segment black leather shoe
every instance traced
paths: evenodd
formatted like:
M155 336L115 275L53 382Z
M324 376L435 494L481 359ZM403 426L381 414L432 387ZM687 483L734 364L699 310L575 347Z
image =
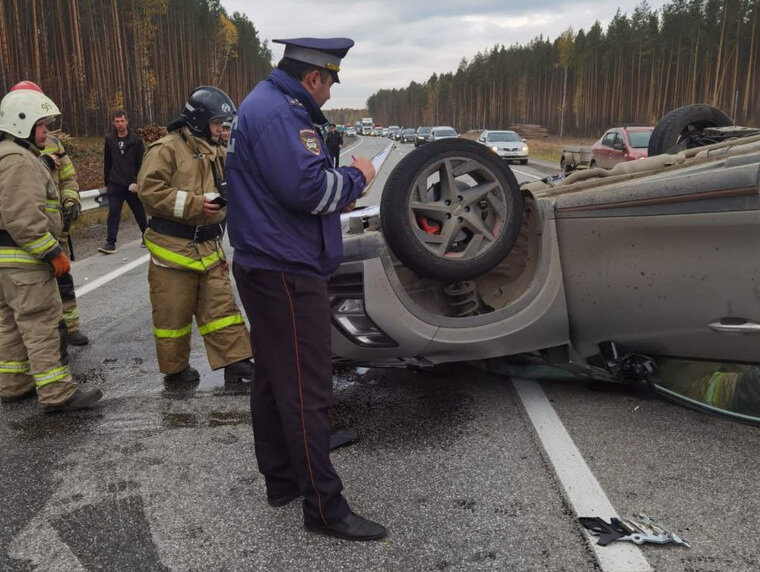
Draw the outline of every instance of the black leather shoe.
M0 403L5 404L14 403L19 402L23 400L35 397L36 393L35 387L33 387L21 394L13 396L4 396L0 397Z
M42 406L43 412L47 414L72 411L82 409L89 407L103 397L103 392L99 389L87 390L87 391L77 388L70 398L61 404L53 406Z
M164 376L164 383L170 383L193 382L200 380L199 372L190 366L185 366L187 367L177 373L169 374Z
M343 520L329 525L319 524L304 524L305 529L310 532L318 533L353 541L363 541L378 540L384 538L387 534L386 528L379 524L364 518L350 511L349 513Z
M291 494L277 497L273 497L267 496L267 500L268 504L272 507L281 507L286 505L299 498L302 495L299 493L293 493Z
M80 346L89 344L89 339L86 335L79 331L69 331L68 336L68 343L71 345Z
M239 383L245 381L252 381L255 373L255 367L252 362L246 359L225 366L224 371L224 381L227 383Z

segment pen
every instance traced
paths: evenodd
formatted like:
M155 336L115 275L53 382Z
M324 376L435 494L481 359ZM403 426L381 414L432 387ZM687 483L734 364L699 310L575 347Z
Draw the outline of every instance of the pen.
M351 155L351 158L354 163L356 161L356 157L353 155Z

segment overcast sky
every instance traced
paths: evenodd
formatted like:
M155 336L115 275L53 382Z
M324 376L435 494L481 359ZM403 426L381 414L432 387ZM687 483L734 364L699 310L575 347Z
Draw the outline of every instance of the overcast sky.
M270 43L273 38L345 36L354 39L356 43L341 64L341 84L332 88L332 97L323 108L364 108L368 97L381 88L403 88L413 81L424 82L434 73L454 72L462 57L470 58L479 51L488 50L498 44L524 44L541 35L553 40L567 28L588 30L597 19L605 29L618 8L630 16L641 0L353 0L221 0L229 13L238 11L246 14L272 51L274 65L282 56L284 46ZM660 10L665 0L649 0L650 8Z

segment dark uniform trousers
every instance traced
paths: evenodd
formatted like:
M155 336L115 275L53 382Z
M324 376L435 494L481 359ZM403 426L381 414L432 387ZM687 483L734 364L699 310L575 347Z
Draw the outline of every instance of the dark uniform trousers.
M265 476L268 497L280 497L296 492L303 492L304 522L312 524L331 524L341 520L349 513L349 506L341 494L342 484L329 459L330 428L327 412L332 400L332 379L330 313L326 281L321 278L246 267L233 263L233 271L243 304L251 324L252 345L256 348L255 377L251 394L251 408L256 454L260 472Z

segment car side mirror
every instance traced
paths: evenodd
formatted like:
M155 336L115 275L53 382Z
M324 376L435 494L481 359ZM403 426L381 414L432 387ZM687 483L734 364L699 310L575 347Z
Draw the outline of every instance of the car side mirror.
M481 137L477 140L480 142L484 142L487 140L483 137Z
M521 139L522 144L523 143L527 143L527 140L525 139Z

